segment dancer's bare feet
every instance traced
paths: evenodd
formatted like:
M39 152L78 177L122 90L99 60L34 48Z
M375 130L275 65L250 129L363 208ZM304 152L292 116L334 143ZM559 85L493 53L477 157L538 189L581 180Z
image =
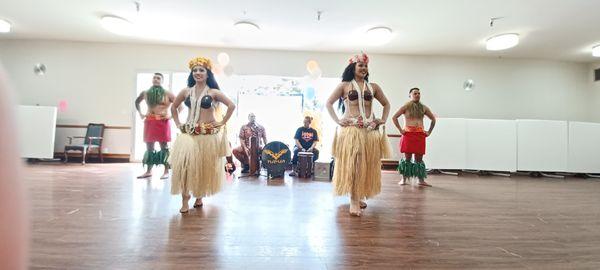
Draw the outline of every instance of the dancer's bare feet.
M351 216L355 216L360 217L362 213L362 211L360 208L360 203L356 201L352 200L350 204L349 213Z
M170 171L166 170L165 171L161 177L159 178L162 179L167 179L169 176L169 172Z
M195 202L194 203L193 207L196 208L202 207L203 205L203 203L202 198L197 198Z
M180 213L187 213L189 211L189 207L188 202L190 198L190 195L182 195L182 206L180 210Z
M419 181L419 186L427 187L431 187L433 186L429 184L423 180L424 181Z
M151 171L148 171L143 174L137 177L139 179L148 178L152 176L152 175Z
M399 182L397 183L400 185L408 185L408 180L406 178L402 177L402 180Z

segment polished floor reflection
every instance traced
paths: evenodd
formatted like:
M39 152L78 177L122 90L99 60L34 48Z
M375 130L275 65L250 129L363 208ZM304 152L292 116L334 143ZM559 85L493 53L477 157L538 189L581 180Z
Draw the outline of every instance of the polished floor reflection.
M534 179L525 177L431 176L429 180L434 187L399 186L397 174L383 172L383 193L368 202L368 207L361 218L348 216L348 198L332 196L331 183L297 179L269 180L252 178L228 179L223 192L206 200L203 209L193 209L186 215L179 214L180 197L169 195L170 181L158 179L158 174L151 180L135 179L143 170L139 164L41 164L27 166L25 180L28 185L32 220L31 269L368 269L600 269L600 181L579 179Z

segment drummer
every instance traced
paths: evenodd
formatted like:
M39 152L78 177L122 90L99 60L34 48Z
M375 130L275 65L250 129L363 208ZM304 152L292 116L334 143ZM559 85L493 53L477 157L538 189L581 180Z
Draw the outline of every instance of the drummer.
M317 160L319 155L319 151L315 148L319 139L318 140L318 135L316 130L310 127L312 122L313 118L307 115L304 119L303 126L299 127L296 132L294 137L295 143L292 161L292 165L293 167L292 172L288 175L292 176L296 176L298 174L296 172L298 160L298 152L313 152L313 162Z
M254 113L249 113L248 118L249 122L240 128L239 137L240 143L241 145L233 149L233 154L240 162L242 166L242 170L241 173L249 173L250 155L250 149L251 147L250 142L252 137L258 140L259 150L264 146L267 142L266 132L264 127L256 122L256 117Z

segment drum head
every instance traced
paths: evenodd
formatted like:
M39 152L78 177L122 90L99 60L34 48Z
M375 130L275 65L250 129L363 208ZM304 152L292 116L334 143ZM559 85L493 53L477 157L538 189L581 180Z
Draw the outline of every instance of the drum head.
M289 148L283 143L278 141L274 141L269 143L263 148L262 155L262 162L264 167L269 171L275 171L279 172L281 171L285 171L286 166L290 163L291 159L291 154Z

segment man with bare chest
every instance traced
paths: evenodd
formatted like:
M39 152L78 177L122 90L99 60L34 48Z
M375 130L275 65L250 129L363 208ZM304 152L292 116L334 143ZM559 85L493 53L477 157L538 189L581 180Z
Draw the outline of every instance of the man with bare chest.
M425 155L425 149L426 139L432 132L436 122L436 118L428 107L424 105L420 102L420 88L413 88L409 90L410 100L395 113L392 119L395 125L402 135L400 143L400 152L404 154L404 158L400 161L398 169L403 178L400 184L406 185L409 178L414 177L418 178L420 186L432 186L424 181L427 176L425 164L422 157ZM426 115L432 121L427 132L424 128L423 120ZM400 126L398 119L403 114L406 121L404 127Z
M166 90L162 87L163 75L160 73L155 73L152 82L153 86L149 89L141 93L135 100L135 107L140 116L144 121L144 141L147 145L147 149L143 159L143 164L147 166L147 171L137 178L147 178L152 176L151 168L155 165L164 165L164 172L160 179L168 179L169 168L167 160L169 155L168 142L171 142L171 137L169 108L176 97L171 92ZM146 114L142 113L140 107L140 103L145 100L148 108ZM161 151L155 151L155 142L160 144Z

